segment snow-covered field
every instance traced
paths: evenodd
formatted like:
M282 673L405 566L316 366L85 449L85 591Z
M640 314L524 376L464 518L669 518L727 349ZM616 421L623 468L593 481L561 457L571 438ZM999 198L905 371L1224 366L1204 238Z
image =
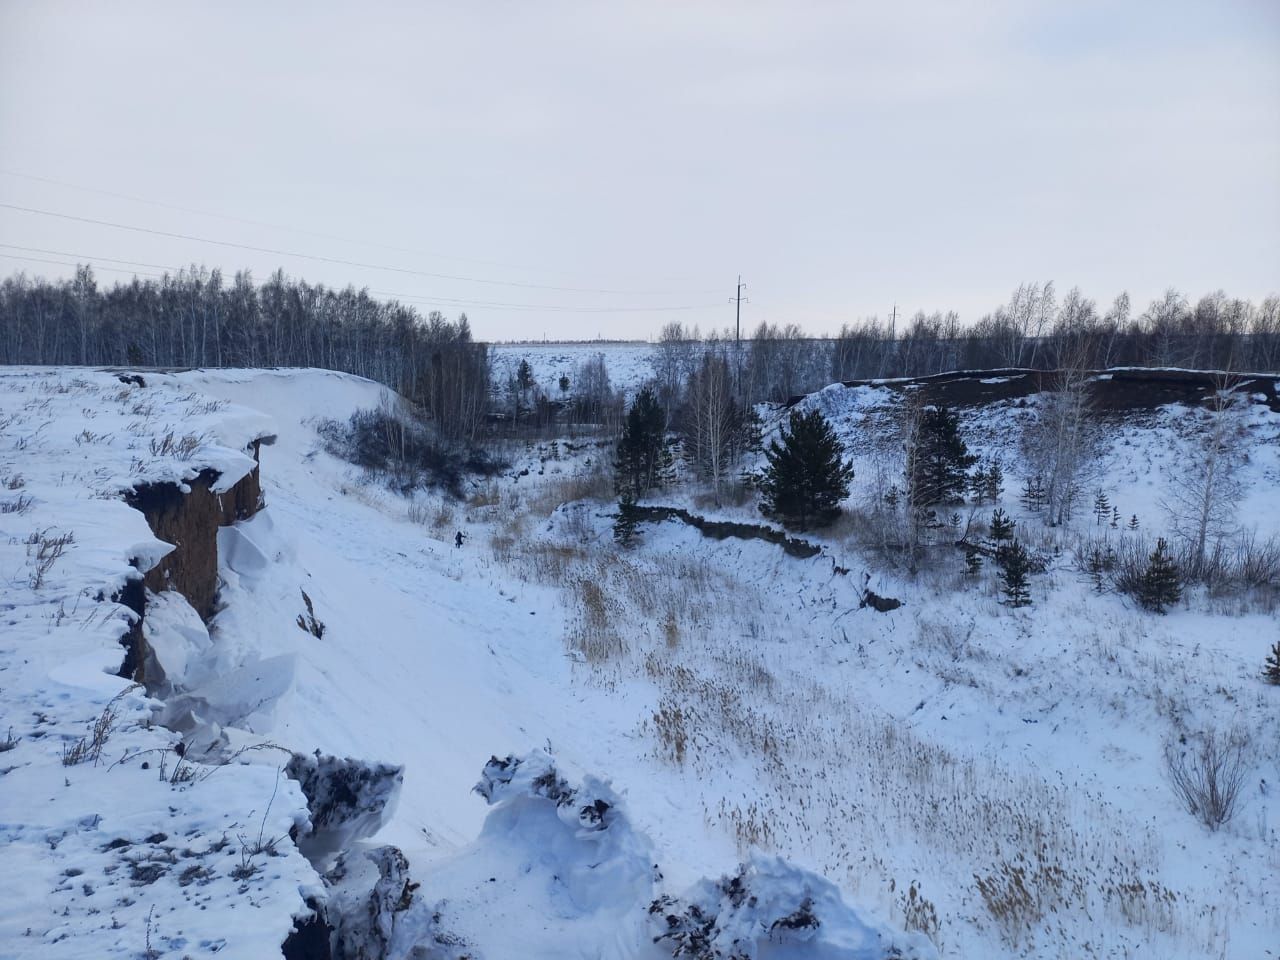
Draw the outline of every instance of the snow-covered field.
M502 343L490 345L489 351L492 362L492 382L496 391L502 390L515 375L522 360L527 360L536 383L551 399L563 396L559 383L561 376L570 377L568 394L572 397L579 367L593 356L602 355L606 362L613 390L621 389L629 397L654 375L652 360L656 347L648 342L627 342L602 341L570 343Z
M0 515L0 702L11 748L1 754L0 956L272 956L307 896L322 894L317 873L286 838L306 804L275 749L253 749L184 783L160 780L159 760L178 736L148 722L159 706L116 677L125 609L109 600L129 573L128 560L161 554L142 516L115 498L128 485L218 468L228 483L249 467L244 444L267 433L278 439L261 453L266 510L219 533L220 610L206 629L183 602L158 602L150 633L171 651L173 686L238 748L260 743L405 765L399 805L374 842L403 849L417 890L392 939L397 950L418 942L430 957L670 957L693 906L718 919L719 946L745 935L764 957L881 957L892 940L910 957L1280 957L1279 692L1257 679L1265 651L1280 635L1275 615L1256 608L1226 613L1198 595L1161 618L1113 594L1098 595L1065 554L1033 582L1032 608L1002 607L989 574L972 583L949 571L910 579L875 566L839 528L821 539L823 554L800 561L761 541L709 540L677 522L644 527L635 550L614 548L608 493L593 477L608 450L564 443L512 447L508 475L475 485L466 503L392 494L323 451L315 424L379 405L383 387L325 371L194 371L127 386L106 372L17 370L0 373L0 503L31 502ZM1163 743L1211 727L1251 732L1250 776L1240 814L1212 834L1187 815L1165 780ZM1121 511L1155 529L1159 498L1194 417L1170 407L1111 429L1101 483ZM1264 534L1280 529L1280 417L1255 412L1242 515ZM860 497L868 484L883 390L832 388L814 397L852 442ZM1014 410L990 408L965 419L972 447L1012 459ZM65 766L62 758L118 695L101 756ZM541 384L582 358L578 348L544 356L514 344L495 356L528 357ZM857 607L864 570L876 591L905 602L887 615ZM198 438L185 459L153 453L153 440L170 432ZM36 585L39 544L65 532L74 535ZM305 591L325 628L319 637L298 627ZM635 350L630 377L646 377L650 345ZM760 521L749 505L713 513ZM1023 518L1008 475L1004 506ZM800 923L806 899L823 925Z

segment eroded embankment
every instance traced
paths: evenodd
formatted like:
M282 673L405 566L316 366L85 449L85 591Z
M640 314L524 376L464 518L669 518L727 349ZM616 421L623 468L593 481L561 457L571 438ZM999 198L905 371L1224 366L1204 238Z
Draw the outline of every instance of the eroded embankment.
M147 684L150 655L143 632L147 591L158 593L171 589L183 596L206 624L215 613L218 589L217 529L250 518L263 506L260 477L260 438L248 445L256 465L228 490L216 492L220 476L216 470L206 469L184 485L171 482L138 484L125 498L129 504L143 513L155 537L175 548L157 564L129 583L115 599L138 615L121 642L126 651L119 675Z
M633 510L639 522L662 522L668 520L680 521L700 531L704 537L717 540L729 539L758 540L778 545L790 556L805 559L818 555L822 548L818 545L802 539L788 536L785 532L768 526L738 522L712 520L693 514L682 508L662 506L634 506Z
M1170 403L1201 405L1224 387L1248 396L1265 405L1273 412L1280 413L1280 397L1275 376L1254 374L1234 375L1222 372L1172 369L1115 368L1090 372L1087 388L1091 404L1098 411L1120 411L1150 409ZM845 387L878 386L897 392L910 391L927 403L959 408L1025 398L1041 392L1058 389L1064 373L1020 368L1006 368L980 371L954 371L921 377L884 380L856 380L842 382ZM806 398L800 396L790 399L788 407Z
M260 438L248 446L256 465L231 487L220 491L221 474L210 468L183 484L168 482L138 484L124 499L143 514L156 538L174 547L158 564L132 578L115 598L138 615L121 641L126 654L119 674L161 691L165 672L146 641L147 596L172 591L182 596L207 625L217 612L219 584L218 529L252 518L264 506L260 484ZM293 754L283 773L298 783L307 802L308 830L291 829L288 837L319 873L356 842L378 832L393 809L403 780L403 767L323 755L317 751L314 755ZM331 960L335 946L361 956L380 957L385 946L366 929L390 924L377 909L377 897L367 900L359 881L343 894L354 903L351 911L368 922L362 925L314 894L305 897L306 912L295 917L293 928L281 946L282 955L290 960Z

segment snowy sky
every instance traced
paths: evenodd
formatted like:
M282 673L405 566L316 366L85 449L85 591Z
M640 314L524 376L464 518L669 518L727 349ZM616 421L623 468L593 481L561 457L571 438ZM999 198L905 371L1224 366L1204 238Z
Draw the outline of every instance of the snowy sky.
M736 274L749 283L743 323L796 322L816 333L866 315L954 308L968 321L996 306L1020 280L1052 280L1105 301L1127 288L1139 307L1170 284L1197 296L1214 288L1257 299L1280 288L1280 5L1273 0L1066 2L924 0L902 3L246 3L0 3L0 203L194 237L180 239L0 207L0 272L67 273L68 267L33 261L79 259L146 274L193 262L361 285L454 314L465 308L481 338L647 337L672 318L709 327L732 323Z

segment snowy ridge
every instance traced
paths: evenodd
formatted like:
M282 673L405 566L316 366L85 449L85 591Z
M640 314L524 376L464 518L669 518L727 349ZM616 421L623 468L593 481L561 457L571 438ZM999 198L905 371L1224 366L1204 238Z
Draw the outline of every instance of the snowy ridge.
M127 583L173 548L154 539L143 517L116 497L140 483L187 482L204 470L216 470L227 489L255 466L245 447L273 430L268 418L249 410L232 410L160 376L145 388L104 372L21 370L0 371L0 500L9 505L0 515L0 659L5 750L0 756L0 837L6 860L0 875L0 956L136 958L146 951L259 957L262 943L280 943L320 884L312 868L286 838L305 819L303 796L267 750L249 750L229 769L198 766L173 752L179 737L153 724L158 704L117 674L124 653L118 641L137 615L113 599ZM173 620L200 623L189 607ZM233 414L234 423L220 423L221 412Z

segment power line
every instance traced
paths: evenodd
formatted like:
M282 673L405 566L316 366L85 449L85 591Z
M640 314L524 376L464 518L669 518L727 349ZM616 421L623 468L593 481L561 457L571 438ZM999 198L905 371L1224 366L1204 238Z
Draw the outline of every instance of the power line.
M536 311L543 310L557 312L604 313L637 312L661 312L707 310L718 308L720 304L602 307L526 304L474 301L449 298L435 298L370 289L369 293L374 295L427 303L446 303L477 306L487 308L516 309Z
M425 305L438 304L451 304L490 309L590 313L660 312L701 310L715 308L715 304L644 306L599 307L547 304L529 304L475 300L367 289L371 295L398 299ZM160 279L165 276L102 266L97 261L147 267L177 273L187 268L101 257L50 249L0 243L0 248L76 258L76 262L59 261L0 253L3 257L66 266L77 266L81 263L88 263L102 270L125 273L135 272L139 275Z
M377 248L419 256L514 269L529 270L537 268L526 266L418 250L365 240L360 240L222 213L179 205L132 195L9 170L0 169L0 175L48 184L185 213L211 217L258 227L262 227L328 240Z
M1 258L72 267L81 265L73 262L54 260L4 253L0 253ZM97 265L96 269L112 272L124 273L151 278L162 279L164 275L148 273L121 268L108 267Z
M288 256L326 263L440 279L519 288L569 292L633 296L670 295L675 291L631 291L614 289L569 287L437 273L406 268L394 267L270 248L166 231L29 207L0 201L0 208L170 238L210 244L279 256Z
M179 268L163 265L125 260L116 258L86 255L63 251L29 247L21 245L0 243L0 247L9 249L22 250L30 252L77 258L83 262L95 263L99 261L146 267L176 272Z

